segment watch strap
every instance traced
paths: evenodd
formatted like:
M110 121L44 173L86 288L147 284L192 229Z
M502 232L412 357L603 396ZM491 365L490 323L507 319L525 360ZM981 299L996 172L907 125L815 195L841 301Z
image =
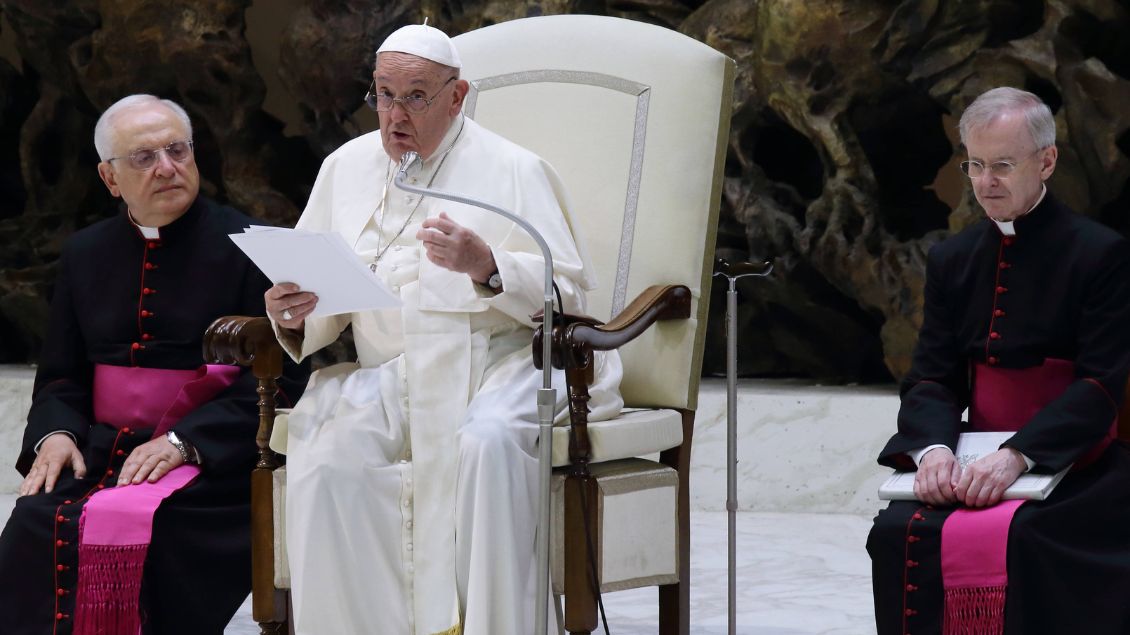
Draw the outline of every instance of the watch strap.
M177 450L186 464L199 464L199 456L196 449L181 439L173 430L169 430L166 434L167 439Z

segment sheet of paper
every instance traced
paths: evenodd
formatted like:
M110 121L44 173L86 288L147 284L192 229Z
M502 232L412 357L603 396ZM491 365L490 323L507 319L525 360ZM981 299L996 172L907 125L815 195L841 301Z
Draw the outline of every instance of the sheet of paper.
M240 234L228 235L233 241L273 283L290 282L297 284L301 289L315 293L320 298L311 316L320 316L399 307L401 303L398 295L381 282L362 262L337 232L311 232L293 229L252 226Z

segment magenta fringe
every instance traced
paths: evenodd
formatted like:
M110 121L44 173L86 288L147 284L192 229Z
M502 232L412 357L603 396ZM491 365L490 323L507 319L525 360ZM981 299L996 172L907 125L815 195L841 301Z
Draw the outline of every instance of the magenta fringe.
M945 601L943 635L1003 635L1006 585L983 587L965 587L945 590Z
M118 546L114 545L79 545L79 555L78 592L76 598L74 635L135 635L140 632L139 599L144 565L148 544Z

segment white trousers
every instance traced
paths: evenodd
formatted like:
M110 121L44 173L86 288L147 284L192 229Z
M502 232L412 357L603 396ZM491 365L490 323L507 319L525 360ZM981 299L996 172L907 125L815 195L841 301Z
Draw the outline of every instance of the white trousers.
M295 629L299 635L413 634L412 593L412 477L404 379L399 358L376 368L333 368L322 371L290 418L287 467L286 536L291 573ZM530 635L534 621L538 425L535 397L542 375L531 366L500 381L488 381L471 402L458 434L458 489L455 508L457 585L463 614L464 635ZM559 412L566 404L563 375L555 371Z

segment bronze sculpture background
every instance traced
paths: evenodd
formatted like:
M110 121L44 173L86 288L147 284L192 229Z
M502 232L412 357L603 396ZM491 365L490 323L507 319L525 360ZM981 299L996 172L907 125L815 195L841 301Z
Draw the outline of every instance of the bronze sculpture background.
M0 0L0 363L33 361L41 343L55 261L66 235L116 210L93 170L97 160L90 139L98 112L126 93L149 92L181 101L193 117L204 192L275 223L294 223L324 156L345 140L375 127L375 117L357 111L369 80L373 49L392 29L427 17L452 35L500 21L543 14L596 13L646 21L681 31L732 56L739 63L719 241L720 256L775 260L772 278L742 281L740 370L744 375L801 376L830 382L884 381L906 372L920 316L925 250L981 215L955 164L961 160L953 118L982 90L1008 84L1037 92L1056 112L1060 161L1050 187L1069 204L1128 235L1130 226L1130 0L620 0L393 0L78 0L74 1ZM715 287L705 373L723 371L723 287Z

